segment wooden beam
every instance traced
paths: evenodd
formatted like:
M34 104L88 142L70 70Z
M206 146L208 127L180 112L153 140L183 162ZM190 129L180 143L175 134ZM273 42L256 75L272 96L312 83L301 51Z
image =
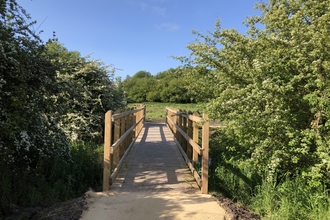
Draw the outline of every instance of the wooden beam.
M207 194L208 192L208 178L209 160L209 127L208 116L205 114L203 114L203 118L204 118L206 122L203 124L202 131L202 146L203 150L202 157L202 186L201 190L202 194Z
M121 118L134 113L141 111L141 110L145 108L143 107L141 107L141 108L133 110L123 112L114 114L112 117L113 122L114 121Z
M166 107L166 111L167 110L172 113L177 115L181 115L181 116L186 118L192 121L197 122L202 122L203 120L203 118L195 115L190 115L184 112L173 109Z
M197 143L199 142L199 127L197 123L195 122L193 122L193 141ZM192 159L193 163L197 163L198 161L198 153L194 148L193 150L193 154ZM198 113L196 112L193 114L196 116L198 116Z

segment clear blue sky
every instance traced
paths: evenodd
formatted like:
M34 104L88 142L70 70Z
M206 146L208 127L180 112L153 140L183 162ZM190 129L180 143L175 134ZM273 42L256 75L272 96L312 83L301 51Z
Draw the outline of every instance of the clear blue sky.
M179 66L180 62L169 56L188 56L190 52L186 47L189 43L193 42L196 36L190 33L192 29L204 33L213 30L216 19L220 19L223 28L234 28L245 34L246 28L242 23L248 16L259 14L259 11L253 10L254 5L258 0L138 0L17 0L17 3L25 9L37 23L33 28L45 31L39 35L45 42L53 36L54 30L58 39L67 49L80 52L82 56L93 53L92 57L121 70L115 71L115 76L122 76L123 80L127 75L131 76L141 70L145 70L154 75L162 71Z

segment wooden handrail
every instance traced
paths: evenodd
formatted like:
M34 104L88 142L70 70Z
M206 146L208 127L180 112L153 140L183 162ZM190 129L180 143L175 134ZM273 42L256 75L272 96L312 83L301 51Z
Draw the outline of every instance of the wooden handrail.
M195 150L201 155L203 150L198 144L199 143L197 143L184 132L179 126L175 124L170 117L166 118L170 121L181 134L191 145L194 149Z
M114 121L123 117L131 114L134 113L138 112L144 109L145 107L146 106L132 110L128 110L124 112L120 113L118 113L112 116L112 121Z
M196 181L200 187L203 194L208 194L208 183L209 141L209 124L207 115L203 113L203 117L199 117L197 113L191 115L179 110L173 109L166 107L166 123L174 135L175 142L176 142L184 158L194 177ZM201 158L201 176L199 175L194 166L195 163L199 163L199 154ZM202 137L201 146L198 144L199 140L199 126L202 130ZM201 126L197 125L201 123Z
M168 108L170 107L166 107L166 110L171 112L177 115L181 115L181 116L186 118L192 121L197 122L203 122L204 120L203 118L195 115L191 115L185 112L174 109Z
M120 110L116 111L114 115L112 111L108 111L105 115L104 148L104 161L103 184L103 191L109 190L118 173L124 162L124 161L143 127L145 121L146 107L145 105L136 109ZM114 126L114 129L111 128Z

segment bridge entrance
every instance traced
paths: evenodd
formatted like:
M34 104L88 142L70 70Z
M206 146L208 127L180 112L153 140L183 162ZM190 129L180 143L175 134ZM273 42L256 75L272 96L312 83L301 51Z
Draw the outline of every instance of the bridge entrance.
M106 115L105 137L104 162L104 177L103 192L111 189L122 192L143 191L165 191L196 192L200 187L202 193L208 193L207 181L208 175L208 143L209 129L207 119L168 108L167 109L167 123L145 123L145 106L134 110L131 109L123 112L118 112L114 114L110 113L110 117ZM196 167L201 168L196 171Z

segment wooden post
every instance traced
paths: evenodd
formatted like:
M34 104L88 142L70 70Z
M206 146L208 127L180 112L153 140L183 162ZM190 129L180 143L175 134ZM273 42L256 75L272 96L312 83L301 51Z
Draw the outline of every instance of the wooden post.
M105 121L104 140L104 153L103 172L103 191L108 191L110 188L111 163L110 158L111 137L112 135L112 111L108 111L105 115Z
M208 179L209 155L209 127L208 116L205 114L203 114L203 117L205 121L202 127L202 147L203 151L202 152L202 189L201 187L202 194L207 194L208 192Z
M198 143L199 141L199 131L198 124L195 122L193 122L193 138L194 142ZM193 164L198 162L198 152L193 149L193 156L192 161L193 159ZM199 115L196 111L193 115L195 116L199 116Z

